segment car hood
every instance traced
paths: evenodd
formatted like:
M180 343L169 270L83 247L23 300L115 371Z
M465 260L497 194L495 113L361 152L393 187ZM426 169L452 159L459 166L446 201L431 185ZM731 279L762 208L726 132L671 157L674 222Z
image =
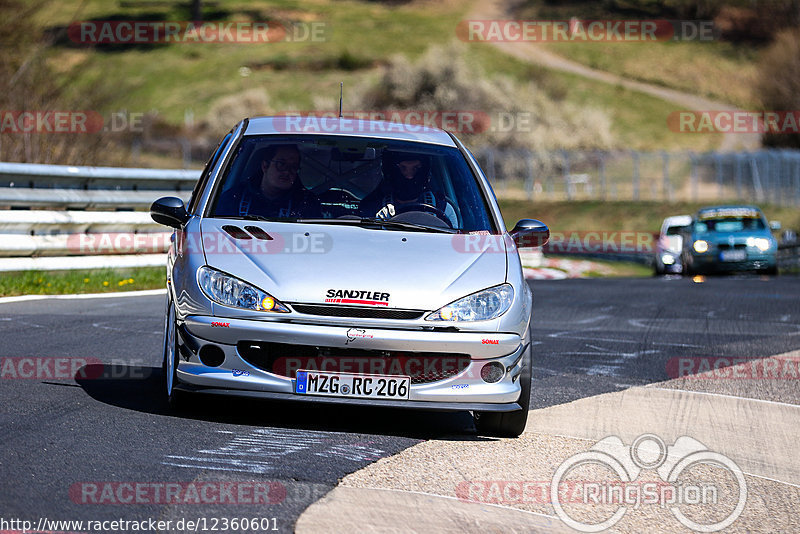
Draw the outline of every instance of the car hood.
M253 284L282 301L293 303L344 304L407 309L433 310L476 291L502 283L506 280L508 236L488 235L479 236L373 229L343 225L258 222L204 218L201 225L203 250L208 265ZM236 238L222 228L233 226L243 231ZM251 232L251 239L243 238Z

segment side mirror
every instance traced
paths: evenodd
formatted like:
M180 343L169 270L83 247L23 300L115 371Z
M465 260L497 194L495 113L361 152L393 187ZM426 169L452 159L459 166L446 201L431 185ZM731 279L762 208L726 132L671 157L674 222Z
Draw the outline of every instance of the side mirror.
M154 202L151 206L150 211L151 218L156 222L173 228L180 229L189 219L189 215L182 200L176 197L162 197Z
M529 219L521 219L510 233L510 235L516 244L518 248L528 248L544 246L548 242L550 235L549 228L543 223L537 220Z
M769 224L770 229L774 231L777 231L781 229L781 223L778 221L770 221Z

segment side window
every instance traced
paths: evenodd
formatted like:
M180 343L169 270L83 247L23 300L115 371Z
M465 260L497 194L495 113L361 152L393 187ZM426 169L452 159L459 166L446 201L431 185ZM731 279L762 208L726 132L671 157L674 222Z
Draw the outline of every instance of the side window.
M197 207L201 194L204 189L212 170L215 166L229 140L232 136L232 132L229 132L217 146L208 162L207 162L201 175L196 184L191 196L187 210L190 213L194 213Z

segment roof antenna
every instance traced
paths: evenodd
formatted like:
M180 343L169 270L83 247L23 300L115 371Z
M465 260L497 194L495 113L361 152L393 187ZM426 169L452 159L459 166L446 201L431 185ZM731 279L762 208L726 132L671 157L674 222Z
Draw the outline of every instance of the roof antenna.
M340 82L340 92L339 113L339 118L343 118L342 108L343 104L343 82Z

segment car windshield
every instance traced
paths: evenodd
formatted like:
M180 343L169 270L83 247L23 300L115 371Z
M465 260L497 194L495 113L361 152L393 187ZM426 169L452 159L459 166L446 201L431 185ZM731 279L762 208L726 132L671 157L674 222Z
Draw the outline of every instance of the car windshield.
M468 163L457 148L413 142L362 137L310 135L282 136L246 136L236 150L217 188L210 215L214 217L249 218L276 221L293 221L353 224L378 220L388 220L396 224L385 228L414 227L469 232L496 232L485 197Z
M722 217L716 218L703 219L695 223L695 232L734 232L749 231L764 230L766 227L762 219L754 217Z
M687 226L682 225L680 226L672 226L668 227L666 231L666 235L679 235L687 229Z

